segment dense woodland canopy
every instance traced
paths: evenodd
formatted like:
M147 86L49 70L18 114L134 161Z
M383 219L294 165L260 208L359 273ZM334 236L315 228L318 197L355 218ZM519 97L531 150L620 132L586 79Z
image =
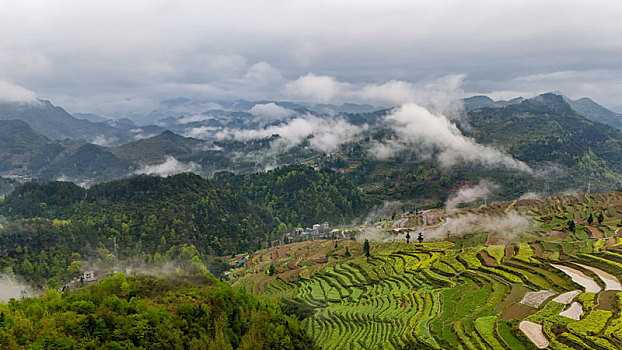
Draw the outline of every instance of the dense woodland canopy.
M140 259L147 261L176 259L175 248L184 245L193 245L202 259L208 261L210 256L219 256L248 251L267 245L294 225L321 222L343 223L359 215L364 211L366 203L359 190L341 176L331 171L317 171L307 166L290 166L266 173L246 176L228 175L226 184L222 175L217 182L192 174L181 174L165 178L144 175L95 185L87 190L68 182L32 183L24 184L7 197L0 208L4 214L13 219L0 232L1 259L0 267L41 283L49 278L66 279L80 272L78 266L93 265L111 267L119 260Z
M118 274L82 288L61 293L50 289L40 298L29 298L22 301L11 300L7 305L0 304L0 348L5 349L216 349L309 349L313 346L294 317L286 316L275 303L260 301L251 295L231 288L228 284L202 274L183 277L179 276L166 278L127 277L123 274Z
M342 175L328 169L316 170L308 166L300 165L292 165L265 172L241 175L237 175L227 172L216 173L215 181L222 186L241 194L261 206L269 208L281 221L291 226L307 226L326 221L335 224L344 224L364 213L367 204L359 189Z

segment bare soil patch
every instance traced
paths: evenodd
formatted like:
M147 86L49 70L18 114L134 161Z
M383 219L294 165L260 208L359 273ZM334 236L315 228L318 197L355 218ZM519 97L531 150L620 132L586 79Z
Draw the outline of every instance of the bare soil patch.
M582 292L579 290L574 290L572 291L566 292L562 294L561 294L552 300L553 301L564 304L568 304L577 296Z
M311 261L316 264L321 264L326 263L328 262L328 258L326 256L322 256L324 257L312 258Z
M578 270L562 265L550 264L554 267L562 271L571 277L572 281L584 288L586 292L598 293L602 289L594 280Z
M495 312L502 312L508 306L512 304L516 304L528 290L527 288L521 285L514 284L511 287L510 293L504 298L504 300L495 307Z
M537 348L544 349L548 347L549 343L548 339L544 335L543 330L541 325L533 322L527 321L522 321L519 325L519 329L532 341Z
M516 253L515 248L512 246L507 245L505 249L505 254L502 260L502 262L505 262L511 259Z
M549 235L552 238L559 238L564 239L568 236L568 232L552 230Z
M492 235L494 234L489 234L485 243L485 246L489 246L498 244L500 242L501 238L500 236Z
M589 231L589 232L593 238L604 238L604 233L597 228L592 226L587 226L587 228Z
M534 292L527 292L519 303L525 305L530 306L534 308L539 308L541 304L551 297L555 295L555 293L548 290L542 290Z
M581 304L577 302L573 302L570 307L563 311L558 314L575 320L580 320L580 318L583 314L583 310Z
M496 265L496 263L495 259L488 254L484 249L477 254L478 259L484 264L488 266L492 266Z
M614 312L617 308L617 297L618 291L608 290L610 291L605 291L599 294L597 301L597 305L593 309L599 310L603 310L610 311Z
M515 303L517 304L510 305L504 312L500 318L504 320L509 320L514 319L521 320L537 312L537 309L531 307L523 304Z
M534 256L537 257L542 257L542 256L545 251L541 244L537 242L534 242L530 245L534 248Z
M622 285L618 279L618 278L613 275L606 272L597 268L591 266L580 264L576 264L583 268L589 270L598 275L601 280L605 283L605 291L622 291Z

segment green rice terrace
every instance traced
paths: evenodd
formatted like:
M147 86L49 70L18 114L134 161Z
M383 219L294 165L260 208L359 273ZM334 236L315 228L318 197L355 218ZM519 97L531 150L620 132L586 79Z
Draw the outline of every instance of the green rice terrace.
M436 210L406 214L395 219L374 223L375 239L363 228L357 241L347 239L298 242L256 252L240 267L232 270L229 276L234 287L251 291L263 298L281 300L286 309L296 310L308 334L324 349L613 349L622 348L622 212L622 191L602 194L572 195L494 203L486 207L457 209L452 211ZM372 240L369 259L364 256L362 240L366 237ZM468 223L471 216L490 224L475 227ZM508 218L519 218L519 224L503 224ZM409 244L403 237L409 229L413 238ZM421 232L425 242L417 243L415 232Z

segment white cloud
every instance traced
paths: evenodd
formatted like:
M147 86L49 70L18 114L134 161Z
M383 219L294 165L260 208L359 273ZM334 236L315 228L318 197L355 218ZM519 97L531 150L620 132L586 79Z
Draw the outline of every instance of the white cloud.
M29 297L28 296L32 295L32 288L18 281L14 278L0 273L0 302L4 303L9 301L12 298L18 299L23 296Z
M281 74L290 80L312 71L318 77L332 76L339 80L362 86L370 83L379 86L391 81L414 82L458 72L469 73L470 80L464 88L470 91L513 90L532 91L541 90L541 81L514 80L516 76L550 75L552 66L559 72L579 72L597 69L609 70L612 74L602 74L586 83L596 86L608 85L600 90L580 86L583 82L580 75L561 80L559 76L550 76L562 85L549 90L576 89L576 93L593 91L592 97L606 105L619 104L619 82L621 42L619 38L622 7L619 0L601 0L596 6L590 1L534 0L503 2L476 0L470 2L406 1L361 2L352 0L309 2L299 1L258 3L249 0L217 2L194 0L141 0L109 3L62 0L54 1L0 1L0 69L4 77L36 91L40 95L72 110L93 111L112 116L130 106L141 110L172 95L179 96L186 91L213 98L276 99L283 96L284 80L277 83ZM320 101L329 99L332 94L311 89L311 96ZM248 83L257 79L270 84ZM399 88L399 84L391 84L385 88ZM125 98L137 103L123 104ZM97 103L106 99L114 104ZM492 82L500 85L493 87L485 86ZM327 86L340 89L329 81Z
M288 83L285 89L287 95L294 98L311 100L315 102L330 103L354 102L379 104L387 106L394 106L414 102L436 113L454 113L459 111L460 107L454 105L463 95L461 87L466 77L464 74L451 74L417 84L398 80L393 80L379 84L358 84L343 82L332 76L319 76L308 72L308 74Z
M282 80L282 76L279 70L276 69L266 62L262 61L255 64L249 67L244 78L244 82L252 82L259 83L263 85L268 84L274 84L278 83Z
M171 156L166 156L166 160L162 163L153 165L144 165L133 173L138 174L143 174L163 176L164 177L184 172L200 172L201 166L193 162L185 163L179 161L175 158Z
M576 76L577 72L573 70L567 71L560 71L549 73L542 73L516 77L515 80L520 81L524 81L529 82L547 80L558 80L571 78Z
M441 165L450 166L462 162L473 162L495 167L504 167L521 170L531 173L532 171L526 164L511 157L494 148L476 143L473 139L464 136L454 123L442 114L434 114L425 108L413 103L409 103L397 108L385 118L386 123L394 129L398 139L374 145L370 150L370 154L379 158L391 157L404 150L414 148L426 152L437 152L437 158Z
M253 115L258 117L263 120L268 121L282 120L290 116L296 112L285 108L278 105L273 102L270 103L254 105L248 112Z
M134 139L137 140L147 139L155 136L159 134L157 133L139 133L134 135Z
M319 76L312 73L309 73L304 76L299 77L297 80L287 83L285 89L285 94L297 98L302 98L313 102L324 103L332 102L338 97L343 97L342 93L347 93L350 88L350 84L338 82L334 77L328 76Z
M340 118L321 118L310 114L306 114L297 117L282 124L261 129L242 130L240 129L229 129L218 132L215 137L222 139L231 138L239 140L247 140L265 138L275 135L281 136L272 143L272 147L278 149L288 149L297 145L308 139L310 148L323 152L333 152L338 150L341 145L356 139L367 126L358 126L351 124Z
M498 244L506 244L514 241L520 237L533 223L532 219L516 212L512 211L506 214L497 216L479 215L468 213L464 216L447 218L446 223L436 228L428 229L424 230L423 234L426 240L443 239L449 236L456 237L471 233L492 233L501 238Z
M118 137L113 137L115 136L108 137L102 134L100 134L95 136L91 143L101 146L109 146L113 145L117 142L119 141Z
M538 193L534 192L526 192L519 197L519 200L528 200L537 199L541 197L542 196Z
M461 188L448 199L445 204L446 208L450 209L454 209L458 204L462 204L471 203L479 199L485 198L493 192L499 186L489 181L485 180L481 180L476 186L470 187Z
M23 87L6 81L0 80L0 102L21 103L26 103L30 104L39 102L34 92Z
M186 116L182 117L177 120L177 124L184 124L188 123L205 121L209 120L214 119L214 117L210 115L196 114L188 116Z
M207 139L213 137L216 131L221 129L217 127L206 126L202 126L200 127L192 128L184 133L184 136L189 137L203 139Z

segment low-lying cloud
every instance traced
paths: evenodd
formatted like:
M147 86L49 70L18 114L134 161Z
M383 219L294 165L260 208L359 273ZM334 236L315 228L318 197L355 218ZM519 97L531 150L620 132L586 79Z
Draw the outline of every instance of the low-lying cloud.
M519 197L519 200L528 200L537 199L541 197L542 196L538 193L534 192L526 192Z
M491 194L499 186L487 180L481 180L478 184L472 187L467 187L460 189L455 193L446 201L445 205L447 209L452 209L456 208L460 204L471 203L479 199L484 198Z
M209 139L214 137L215 133L215 131L219 130L222 128L211 126L202 126L198 127L192 128L186 131L183 135L187 137L202 139Z
M0 302L6 302L12 298L18 299L23 296L29 296L31 293L31 288L24 284L9 276L5 275L0 275Z
M332 103L353 102L372 103L391 107L409 103L416 103L436 113L452 113L459 110L459 105L454 104L463 96L461 86L467 76L463 74L452 74L419 84L415 84L400 80L393 80L380 84L354 84L340 81L332 76L323 76L309 73L285 85L284 94L292 98L321 103Z
M156 175L160 176L165 177L176 174L186 172L200 172L201 168L199 164L193 162L185 163L179 161L175 158L171 156L167 156L164 162L159 164L151 165L144 165L133 173L138 174Z
M198 114L193 114L191 115L182 117L177 120L177 124L185 124L195 122L200 122L209 120L214 119L214 117L210 115Z
M95 136L91 142L92 143L99 146L109 146L114 145L119 142L119 138L114 136L107 137L106 135L100 134Z
M11 103L20 103L35 104L39 104L40 102L37 98L34 92L23 87L9 82L8 81L0 80L0 102Z
M406 150L415 149L424 154L434 153L440 164L444 166L451 166L461 162L471 162L493 167L504 167L532 173L531 168L526 164L494 148L480 144L471 138L464 136L455 124L443 114L435 114L423 107L414 103L408 103L396 109L384 118L397 135L396 139L376 142L370 149L370 155L380 159L393 157Z
M277 121L282 120L294 114L295 112L271 102L272 103L260 104L254 105L249 111L252 115L264 121Z
M415 151L422 156L435 155L442 166L450 166L463 162L471 162L493 167L504 167L532 173L532 169L526 164L492 147L479 144L474 139L464 136L452 120L462 117L463 107L460 98L463 94L461 86L467 76L462 74L445 76L418 85L403 81L393 80L383 84L372 84L358 85L342 82L330 76L318 76L310 73L286 85L286 92L291 96L297 96L321 102L331 102L347 100L362 101L400 107L396 108L383 119L393 129L397 137L393 139L373 142L369 150L370 155L379 159L392 158L405 151Z
M281 136L272 142L272 148L286 150L302 143L303 141L308 140L310 148L322 152L336 152L342 144L355 140L367 126L360 126L354 125L341 118L322 118L309 114L304 114L279 125L275 125L260 129L227 129L217 133L216 137L220 139L232 138L240 141L265 138L275 135Z
M516 239L532 225L532 220L528 217L512 211L503 216L488 216L469 213L462 217L456 218L448 218L445 224L433 229L426 229L424 232L425 241L439 239L444 239L448 237L457 237L472 233L489 233L497 235L502 239L499 243L507 243Z

